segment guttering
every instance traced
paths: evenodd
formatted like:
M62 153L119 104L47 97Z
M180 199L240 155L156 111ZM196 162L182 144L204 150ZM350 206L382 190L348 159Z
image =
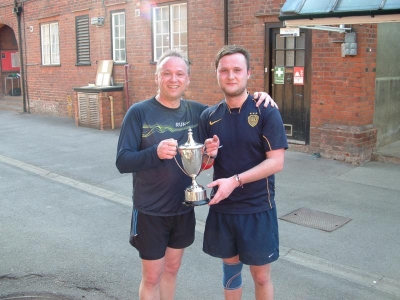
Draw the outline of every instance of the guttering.
M312 20L322 18L336 18L349 17L366 16L370 16L372 19L376 16L387 15L391 15L400 14L400 9L389 9L385 10L377 10L355 11L332 12L325 13L305 14L294 14L286 15L282 14L278 16L279 21L293 20L297 20L301 19Z

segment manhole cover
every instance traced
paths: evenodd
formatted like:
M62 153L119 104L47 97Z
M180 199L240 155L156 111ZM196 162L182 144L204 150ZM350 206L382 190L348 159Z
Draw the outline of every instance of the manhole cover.
M301 208L279 218L279 219L287 221L296 224L318 229L325 231L331 232L347 223L352 219L344 217L317 211L305 208Z
M0 300L71 300L73 299L62 295L51 293L25 293L23 294L19 293L17 294L13 294L4 296L0 296Z

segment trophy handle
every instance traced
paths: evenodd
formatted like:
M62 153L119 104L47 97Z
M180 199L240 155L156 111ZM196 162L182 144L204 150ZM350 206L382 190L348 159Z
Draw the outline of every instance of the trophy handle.
M181 167L176 158L176 156L174 156L174 159L179 168L181 169L183 173L190 177L193 177L190 175ZM204 171L209 162L210 158L209 156L208 159L206 163L203 168L201 168L197 174L196 175L196 176L200 174L203 170ZM205 146L203 146L203 151L205 150ZM178 146L177 149L178 151Z
M176 156L174 156L174 161L175 159L176 163L180 169L181 169L183 173L190 177L192 177L181 167L176 158Z

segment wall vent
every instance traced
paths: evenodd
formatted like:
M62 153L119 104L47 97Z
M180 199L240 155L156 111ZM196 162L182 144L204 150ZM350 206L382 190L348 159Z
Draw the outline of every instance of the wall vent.
M99 108L99 99L97 93L78 93L78 106L79 116L78 125L90 127L100 129Z

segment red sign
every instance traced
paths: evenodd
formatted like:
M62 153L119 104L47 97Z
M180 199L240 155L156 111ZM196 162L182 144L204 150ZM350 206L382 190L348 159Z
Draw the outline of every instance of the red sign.
M293 84L296 85L304 85L304 67L294 67L294 77Z
M4 72L13 72L13 71L17 72L20 70L19 61L18 51L16 50L14 51L1 51L1 70Z

